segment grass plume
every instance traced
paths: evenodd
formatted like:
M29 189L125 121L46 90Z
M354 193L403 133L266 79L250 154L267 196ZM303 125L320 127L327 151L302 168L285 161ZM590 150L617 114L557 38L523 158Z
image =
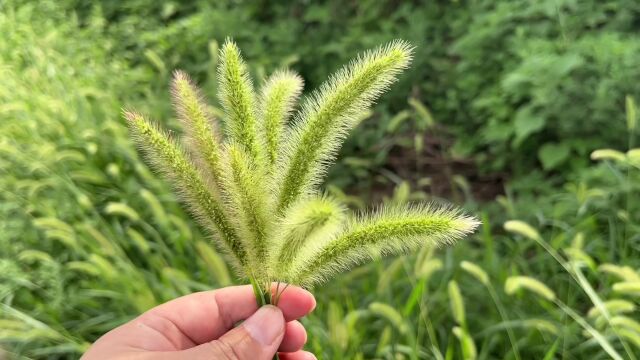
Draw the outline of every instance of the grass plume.
M302 90L302 78L288 70L278 71L267 80L260 92L260 100L256 101L248 68L234 43L228 39L220 51L219 81L220 99L225 110L225 137L217 128L199 91L184 73L176 71L172 85L173 101L182 124L190 157L162 131L138 114L125 112L134 138L153 165L168 177L201 223L217 234L226 250L237 263L240 274L250 280L261 303L276 302L280 294L271 294L270 282L283 281L309 287L364 261L384 255L394 255L424 247L436 247L451 244L476 228L478 221L450 207L421 204L404 207L382 207L371 214L348 216L346 207L333 198L318 195L318 186L324 173L348 132L361 120L361 116L408 65L411 59L412 49L405 41L395 41L365 53L340 70L306 99L290 126L287 121Z
M241 56L240 50L234 42L228 39L221 48L219 57L220 63L218 68L219 90L219 96L226 114L227 132L230 138L242 145L256 162L260 156L260 145L258 139L258 133L255 107L256 103L253 85L247 66Z
M216 186L216 192L219 192L223 185L221 183L222 176L221 155L221 138L218 132L212 116L209 112L204 99L199 90L193 83L187 74L182 71L175 71L171 88L173 103L184 130L184 136L187 147L191 154L198 163L210 176L213 182Z
M248 251L249 258L247 262L251 265L253 275L261 278L266 278L264 262L267 255L267 249L266 238L271 226L268 216L267 199L260 169L252 162L242 146L233 142L226 145L227 163L227 183L228 205L234 217L234 222Z
M291 272L295 269L294 262L304 248L320 242L336 233L341 227L345 218L346 209L342 204L331 198L325 196L321 197L313 197L299 202L290 208L279 225L279 232L274 237L271 258L273 271L280 276L278 280L291 281L292 277Z
M147 120L142 115L129 111L125 111L124 115L128 122L130 130L136 143L154 168L165 175L171 182L191 211L203 226L208 229L218 238L221 246L230 256L233 262L245 267L247 263L246 251L223 210L220 202L209 190L196 167L189 160L180 146L154 124Z
M260 106L262 113L262 126L263 136L265 140L269 168L273 167L276 162L281 142L283 138L286 123L294 107L303 87L303 81L300 76L290 71L284 70L276 72L268 78L263 88L261 96Z
M357 122L361 114L396 80L396 76L409 65L413 48L405 41L395 41L365 53L337 72L305 101L300 112L296 116L293 126L288 135L288 141L284 144L282 161L279 165L278 183L280 186L277 197L277 211L281 213L301 196L310 191L320 182L325 171L347 134Z
M345 270L369 259L385 255L392 255L410 251L423 246L436 247L451 244L476 228L478 223L475 219L461 214L459 211L444 207L438 207L431 205L417 205L407 208L382 208L373 214L357 216L350 220L340 233L320 246L312 246L299 254L297 259L298 263L291 266L298 271L292 272L290 282L304 284L308 286L326 280L334 274Z

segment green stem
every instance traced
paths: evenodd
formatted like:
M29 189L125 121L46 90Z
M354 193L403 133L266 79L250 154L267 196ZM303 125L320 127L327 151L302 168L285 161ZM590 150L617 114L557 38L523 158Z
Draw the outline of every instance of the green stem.
M533 239L548 252L569 274L573 278L583 291L589 298L596 308L600 309L600 311L611 327L610 317L608 312L602 301L595 291L588 282L580 270L578 266L570 262L564 260L562 256L547 242L539 236ZM630 359L636 359L626 343L619 335L615 327L612 327L613 332L622 344ZM588 332L592 332L589 329L585 328ZM568 313L572 318L573 314ZM603 346L606 351L607 349Z
M495 304L499 314L504 322L508 322L509 320L505 309L499 297L496 292L495 288L489 283L485 285L494 303ZM506 327L507 334L513 350L514 356L516 360L520 360L521 359L517 343L515 336L511 327Z
M560 300L556 299L553 302L575 321L595 339L607 354L616 360L622 360L622 358L614 348L604 336L600 332L595 329L583 318L572 309Z
M272 304L277 305L272 301L277 299L277 293L274 300L272 297L269 281L261 285L254 277L251 277L250 280L254 293L257 302L260 307L266 305ZM280 359L277 351L272 360L278 360Z

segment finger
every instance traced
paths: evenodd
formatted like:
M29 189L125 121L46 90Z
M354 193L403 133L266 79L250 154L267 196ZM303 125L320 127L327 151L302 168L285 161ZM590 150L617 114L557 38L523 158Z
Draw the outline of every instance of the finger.
M278 303L278 307L283 311L286 321L290 321L298 319L306 315L315 309L316 305L316 301L313 295L306 290L295 286L289 286L283 291ZM280 290L282 291L283 286L281 283ZM273 291L275 292L275 287L273 287Z
M238 322L247 318L258 309L252 287L248 285L195 293L178 298L150 310L133 321L128 332L134 335L140 327L149 327L149 323L161 322L168 325L161 328L170 330L170 334L162 334L172 339L172 344L178 344L177 350L187 348L189 343L202 344L218 338L228 331ZM312 294L307 291L295 286L289 286L281 297L279 305L287 321L299 318L312 311L315 306L315 300Z
M294 352L302 349L307 340L307 334L305 329L301 323L297 321L292 321L285 324L285 332L284 337L280 346L278 350L284 352Z
M228 332L216 340L202 344L193 348L173 353L175 359L201 359L260 360L271 360L275 354L283 338L285 331L285 323L282 311L273 306L268 305L262 307L254 314L239 326Z
M196 345L204 343L219 337L229 330L237 322L248 317L258 309L253 292L250 286L235 286L216 290L195 293L178 298L153 308L136 319L132 322L136 330L142 327L155 327L149 324L156 322L163 322L171 325L161 329L164 336L174 339L171 343L178 344L186 343L186 338ZM191 346L177 346L176 350L184 349ZM184 341L176 341L176 337Z
M315 360L317 359L314 354L311 353L306 351L297 351L297 352L290 353L292 352L287 353L283 352L278 354L280 355L279 356L280 360Z

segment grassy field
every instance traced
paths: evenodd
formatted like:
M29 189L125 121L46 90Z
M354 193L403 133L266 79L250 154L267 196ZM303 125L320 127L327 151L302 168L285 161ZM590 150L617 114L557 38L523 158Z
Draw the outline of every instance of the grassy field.
M355 21L339 25L349 28L341 40L332 42L331 15L342 16L334 3L309 7L296 2L298 20L272 27L264 18L252 21L261 4L250 2L241 7L171 2L161 6L142 0L111 7L107 1L92 7L75 1L13 1L0 5L0 275L0 346L10 358L77 358L98 336L153 306L186 293L237 283L231 270L174 197L167 184L149 170L132 145L120 109L131 105L159 120L172 118L166 90L173 67L184 67L196 76L210 96L215 93L214 76L218 43L228 34L237 38L257 76L285 64L301 71L311 88L358 51L402 34L419 46L414 67L353 134L330 175L328 191L356 210L371 202L404 203L422 199L455 201L483 220L478 233L453 247L380 261L358 268L315 290L319 308L303 322L310 333L307 349L324 359L637 359L640 345L640 149L635 148L638 117L634 99L639 99L638 40L628 36L640 17L637 3L614 0L577 8L567 1L546 8L523 4L498 6L424 5L431 15L424 23L411 22L412 7L384 3L393 10L390 20L376 20L376 1L363 1ZM489 62L510 63L510 73L494 74L471 60L488 40L504 35L509 13L531 11L517 39L499 37L506 43L527 42L527 47L494 52ZM319 29L311 44L297 47L288 27ZM442 43L448 25L459 36L454 56ZM265 47L251 31L261 30L267 44L281 42L280 48ZM459 18L455 25L445 24L453 15L436 18L449 7ZM493 34L473 32L489 22L496 27ZM582 14L594 24L574 24L576 14ZM284 10L274 4L272 17L284 17ZM368 34L375 20L385 32ZM313 44L322 42L317 59L312 59ZM430 47L423 38L440 39ZM537 13L548 14L550 27ZM531 52L545 53L547 57L530 57ZM473 7L485 11L472 18ZM209 18L220 21L220 26L203 21ZM162 124L175 129L174 120ZM175 40L185 36L193 42Z

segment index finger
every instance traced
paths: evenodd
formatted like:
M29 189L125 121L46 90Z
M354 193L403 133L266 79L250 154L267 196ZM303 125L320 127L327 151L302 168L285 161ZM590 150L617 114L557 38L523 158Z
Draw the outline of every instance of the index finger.
M141 315L139 319L143 321L145 317L160 317L170 321L179 331L196 344L201 344L216 339L231 329L238 322L247 318L257 311L258 307L252 287L249 285L245 285L195 293L178 298L158 306ZM311 312L315 307L316 303L312 294L304 289L294 286L288 286L279 300L278 306L282 311L286 321L297 319Z

